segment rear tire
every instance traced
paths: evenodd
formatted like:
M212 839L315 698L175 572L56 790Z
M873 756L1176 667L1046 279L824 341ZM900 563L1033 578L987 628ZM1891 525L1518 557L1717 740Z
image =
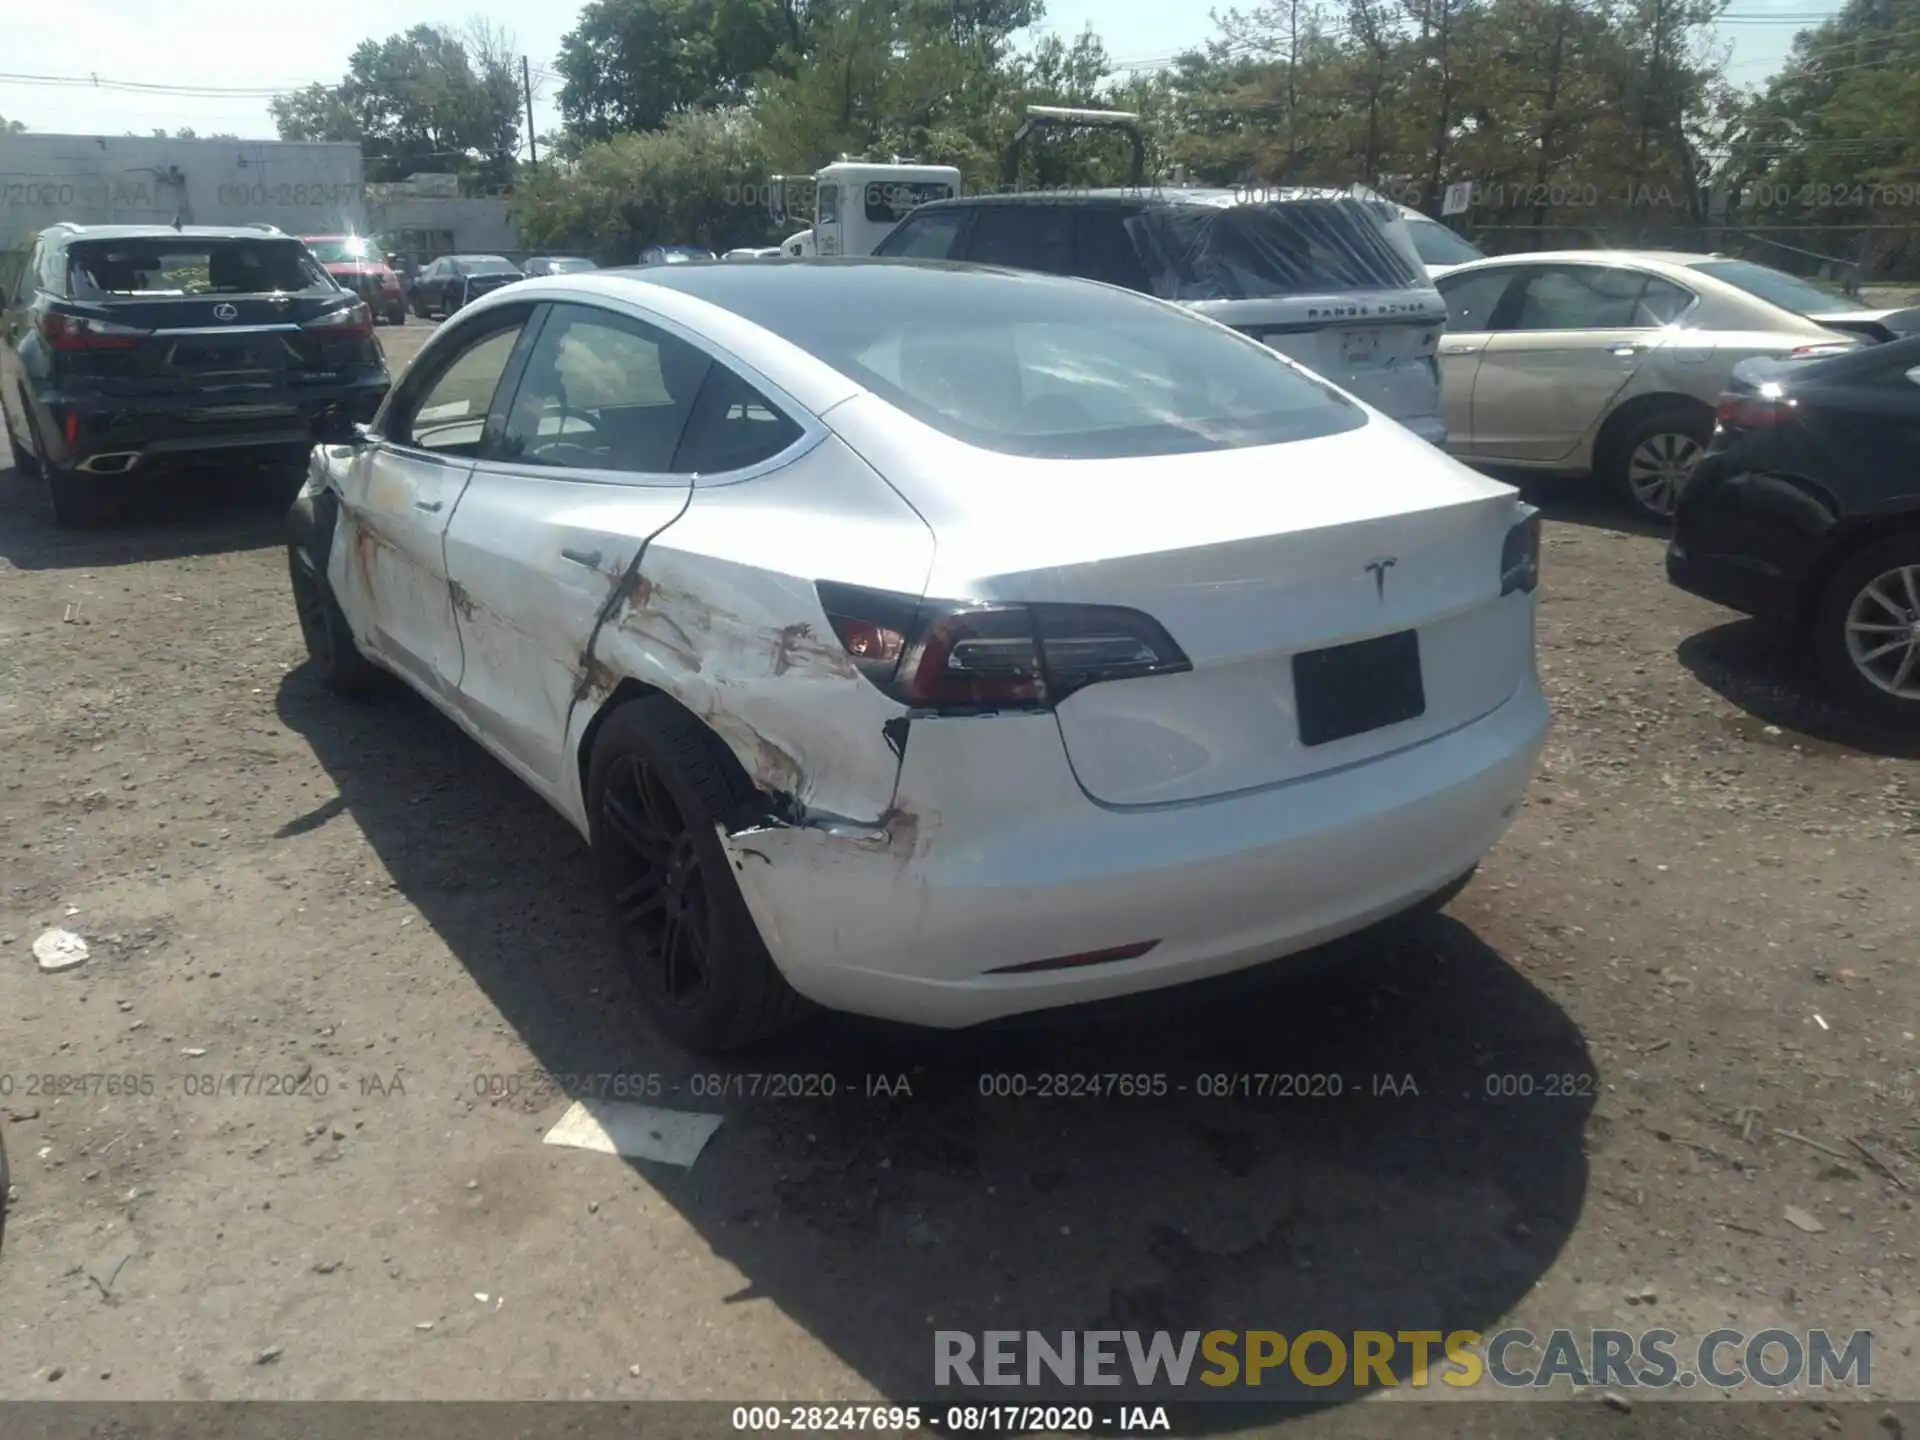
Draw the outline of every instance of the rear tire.
M797 1025L811 1008L779 974L740 892L717 829L717 820L753 800L756 792L730 751L689 713L665 696L649 696L619 707L600 724L586 777L591 841L597 869L643 1009L674 1042L696 1053L740 1050Z
M289 575L297 614L307 650L327 689L343 695L358 695L376 687L385 677L385 673L362 655L320 563L310 550L295 541L288 546Z
M1920 730L1920 531L1906 531L1872 544L1843 561L1824 587L1815 610L1811 640L1814 657L1825 679L1843 702L1855 710L1903 729Z
M61 529L80 529L97 527L115 517L117 493L102 478L82 472L43 467L55 524Z
M1704 452L1712 434L1713 418L1704 408L1674 402L1650 411L1612 440L1599 468L1603 479L1636 517L1664 526L1670 525L1680 484Z

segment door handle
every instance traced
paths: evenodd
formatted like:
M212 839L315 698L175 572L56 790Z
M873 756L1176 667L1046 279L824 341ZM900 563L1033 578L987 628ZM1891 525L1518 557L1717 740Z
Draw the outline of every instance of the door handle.
M442 509L443 501L414 501L414 508L424 512L433 513Z
M591 569L598 569L603 558L599 550L585 551L572 548L563 548L560 553L564 559Z
M1470 345L1442 345L1439 349L1440 355L1462 355L1472 353L1474 347Z

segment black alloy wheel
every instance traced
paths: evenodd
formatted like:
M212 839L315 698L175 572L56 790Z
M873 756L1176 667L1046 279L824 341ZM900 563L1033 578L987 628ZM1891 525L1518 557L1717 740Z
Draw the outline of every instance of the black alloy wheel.
M689 1051L715 1053L745 1049L798 1023L811 1008L788 984L770 955L738 885L720 834L721 820L755 803L757 793L742 767L718 736L669 696L654 695L619 704L596 724L586 782L592 852L641 1007L661 1032Z
M658 970L654 986L659 997L676 1009L692 1009L708 992L712 979L709 957L714 941L707 880L691 829L661 776L638 756L623 755L608 774L601 801L608 862L620 873L608 892L630 954L646 957Z

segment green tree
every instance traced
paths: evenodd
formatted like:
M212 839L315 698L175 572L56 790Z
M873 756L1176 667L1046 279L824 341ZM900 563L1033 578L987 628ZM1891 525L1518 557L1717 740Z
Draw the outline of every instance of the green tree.
M521 96L509 40L493 28L476 22L464 32L424 24L382 40L364 40L351 54L347 76L335 87L317 84L273 99L269 104L281 139L359 141L366 156L370 180L397 180L417 171L456 171L493 183L505 183L513 174L521 124Z
M543 167L517 187L513 202L515 220L530 246L589 250L614 263L632 263L640 249L655 243L700 243L716 251L774 240L764 189L769 167L758 124L743 109L726 111L682 110L658 130L586 145L566 168L550 171Z
M583 141L604 140L618 133L656 129L676 110L733 106L746 99L755 75L773 63L784 45L796 53L804 39L802 15L783 0L590 0L563 40L556 67L563 79L557 102L567 128Z
M0 135L24 133L28 127L23 123L17 120L10 120L0 115Z

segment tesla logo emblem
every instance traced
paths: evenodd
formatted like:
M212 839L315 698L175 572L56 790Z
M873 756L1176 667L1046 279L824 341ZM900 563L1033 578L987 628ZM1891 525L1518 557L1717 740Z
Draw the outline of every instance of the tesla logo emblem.
M223 302L215 306L212 313L216 319L224 322L235 320L239 313L237 307L230 303Z
M1374 577L1377 596L1384 600L1384 588L1387 570L1397 564L1397 557L1383 557L1367 564L1364 569Z

